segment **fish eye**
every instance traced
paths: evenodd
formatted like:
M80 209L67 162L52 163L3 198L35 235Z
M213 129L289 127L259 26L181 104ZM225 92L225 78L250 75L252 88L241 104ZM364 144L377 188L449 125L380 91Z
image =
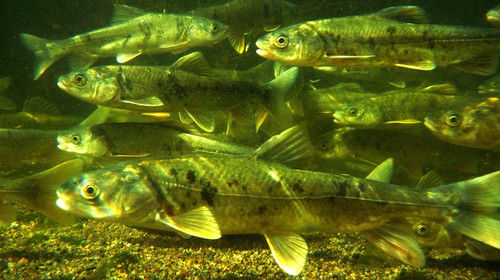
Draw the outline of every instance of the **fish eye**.
M427 225L423 224L418 224L416 228L416 233L421 236L427 236L429 234L429 230Z
M71 136L71 140L73 144L79 144L81 141L80 135L78 134L74 134Z
M86 77L82 74L78 74L76 75L75 75L73 80L76 85L81 86L85 85L86 81Z
M458 126L460 123L460 119L458 115L454 114L447 116L446 123L450 126Z
M282 35L276 38L276 46L280 48L284 48L287 47L288 43L288 38L285 36Z
M355 108L349 108L348 112L347 110L348 115L352 117L356 117L358 114L358 110Z
M216 33L219 29L219 26L217 24L213 23L210 28L210 29L212 33Z
M84 198L91 200L91 199L95 199L99 194L99 188L95 185L91 184L87 184L89 185L85 185L82 189L81 192Z

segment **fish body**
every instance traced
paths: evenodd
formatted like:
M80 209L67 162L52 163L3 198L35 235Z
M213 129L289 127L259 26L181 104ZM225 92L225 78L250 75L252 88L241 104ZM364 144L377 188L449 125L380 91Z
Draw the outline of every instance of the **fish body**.
M478 103L484 100L484 98L470 97L459 95L450 95L417 90L406 90L402 92L398 91L356 101L350 104L346 104L334 112L333 116L336 123L346 126L369 128L382 127L393 124L417 124L423 122L426 117L437 111L463 104L469 104Z
M192 134L181 128L172 125L160 123L107 123L96 125L89 128L85 127L78 127L72 130L62 132L57 137L58 145L59 149L77 153L93 157L110 156L131 157L160 156L176 156L184 154L233 154L238 155L251 154L253 149L245 146L224 142L205 137Z
M317 20L305 22L274 31L260 38L256 43L258 48L257 53L265 58L297 66L331 66L352 68L399 67L420 70L432 70L438 66L442 67L453 66L464 71L484 75L489 75L496 72L498 50L500 49L500 30L496 28L467 27L424 24L425 18L421 9L414 6L390 7L373 14Z
M402 130L358 129L338 129L328 138L324 137L317 145L320 158L342 161L353 159L360 159L374 163L382 162L386 158L391 157L415 178L419 178L428 170L439 170L442 175L449 179L454 179L480 175L500 169L500 155L496 152L459 146L436 140L430 133L426 133L425 128L420 135Z
M187 234L210 239L217 239L223 234L264 234L278 263L289 274L298 274L302 270L307 253L307 245L299 234L313 232L361 232L383 250L414 266L423 266L424 256L408 224L399 219L403 217L426 217L440 222L453 221L459 231L463 232L463 215L480 216L480 208L487 212L493 210L479 206L477 215L461 208L459 203L467 200L465 193L472 184L476 190L479 182L486 183L495 196L491 201L498 197L498 172L467 182L449 185L423 192L403 187L347 175L340 175L292 169L279 164L242 157L209 157L197 156L128 162L83 174L64 184L58 190L58 206L75 214L131 225L161 223ZM500 247L497 237L486 227L477 227L467 233L495 247ZM400 245L394 250L393 241ZM398 233L405 236L398 240ZM373 174L373 178L381 176Z
M455 144L470 147L500 151L500 103L499 99L495 97L491 97L485 101L475 106L466 106L456 110L446 110L438 112L425 118L425 126L438 138L444 141Z
M56 60L68 54L74 55L74 64L80 68L87 67L100 57L116 56L118 62L123 63L128 61L143 53L158 53L169 52L178 53L194 47L210 45L224 39L227 34L227 26L217 21L195 16L171 14L145 13L139 9L117 4L111 26L81 34L67 39L53 41L40 38L27 34L21 34L21 38L25 45L35 53L36 59L35 80Z
M230 27L228 30L230 43L237 52L243 53L247 45L245 42L245 37L253 35L258 36L271 29L281 26L285 26L296 20L299 14L299 7L296 5L284 0L233 0L223 4L196 9L190 12L191 14L216 20L226 24Z

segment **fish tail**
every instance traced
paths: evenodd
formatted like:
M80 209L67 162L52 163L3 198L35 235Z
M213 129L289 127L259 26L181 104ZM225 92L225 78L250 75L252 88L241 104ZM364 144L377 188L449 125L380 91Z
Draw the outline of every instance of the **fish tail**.
M480 177L465 181L440 187L436 190L452 193L456 193L460 194L460 199L453 210L451 219L449 223L450 228L459 232L469 237L494 247L500 250L500 170Z
M297 80L299 69L298 67L294 67L282 72L276 78L265 85L268 89L272 95L269 104L266 104L266 108L273 117L277 119L278 123L285 128L292 126L291 117L289 117L290 113L288 111L286 103L290 98L289 93ZM263 119L259 122L262 123Z
M52 41L42 38L37 37L26 33L21 33L20 38L23 44L34 53L35 57L35 65L34 80L38 79L50 65L56 61L60 56L52 56L47 46Z
M74 221L74 217L55 205L57 200L56 190L59 185L83 172L83 160L79 159L75 159L60 164L50 169L34 175L24 178L12 180L4 179L0 179L0 202L5 201L14 201L46 216L62 224L69 224ZM8 203L0 203L0 211L5 210L5 217L0 214L0 219L4 218L3 222L8 222L17 211Z

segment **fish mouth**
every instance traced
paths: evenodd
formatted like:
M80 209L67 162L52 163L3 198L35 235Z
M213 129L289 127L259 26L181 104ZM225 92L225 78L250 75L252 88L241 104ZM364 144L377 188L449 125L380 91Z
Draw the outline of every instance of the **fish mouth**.
M337 112L334 112L332 115L334 123L339 124L339 125L343 123L343 119L341 115Z
M64 196L65 196L61 191L57 190L56 192L58 199L56 201L56 205L60 208L66 211L69 211L70 209L70 208L65 202Z
M63 81L59 80L57 84L57 86L61 89L65 91L68 91L69 90L67 86Z
M272 53L268 51L267 51L265 46L260 39L256 43L256 44L257 47L256 52L258 55L267 59L271 59L274 57Z
M437 131L437 127L438 127L436 123L437 122L434 122L431 118L427 117L425 117L424 121L424 125L430 130L433 132L436 132Z

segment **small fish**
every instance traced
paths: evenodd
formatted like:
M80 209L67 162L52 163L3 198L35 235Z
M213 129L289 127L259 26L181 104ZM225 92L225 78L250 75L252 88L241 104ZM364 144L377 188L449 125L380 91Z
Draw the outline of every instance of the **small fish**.
M377 67L399 67L418 70L434 70L437 66L444 67L450 66L466 72L482 75L490 75L495 73L498 63L498 52L500 48L500 30L496 28L464 27L426 24L426 18L421 8L414 6L400 6L387 8L373 14L307 21L268 33L257 41L257 54L265 58L296 66L329 66L366 69Z
M212 75L210 70L202 54L198 52L194 52L178 59L175 63L168 67L148 66L102 66L90 68L84 71L72 72L59 77L58 86L68 93L80 99L94 104L143 112L163 112L178 113L181 121L188 124L194 121L199 127L208 132L212 132L214 128L214 111L221 110L226 112L237 111L241 106L250 105L255 105L267 112L279 111L284 102L285 95L294 83L298 72L298 68L292 68L286 71L277 78L263 86L251 82L229 79ZM274 113L275 118L282 116Z
M74 222L74 216L65 211L61 211L56 205L57 196L56 195L56 189L60 184L81 173L84 169L84 162L79 159L74 159L62 163L50 169L34 175L19 179L10 179L0 178L0 222L6 223L10 223L12 218L15 218L16 212L16 208L12 206L11 202L16 202L38 212L42 213L50 218L63 224L68 224Z
M500 95L500 75L497 75L478 86L478 93L480 94L497 96Z
M466 106L461 110L449 110L441 111L431 116L426 117L424 124L436 137L444 141L458 145L491 150L500 151L500 100L496 97L492 97L476 106Z
M500 25L500 5L498 5L488 11L486 15L486 20L491 24L494 26L499 27Z
M500 206L500 171L467 181L447 185L422 191L389 184L394 164L390 159L381 164L365 179L344 175L337 175L288 168L281 164L268 162L261 159L236 156L184 156L165 159L154 159L126 162L83 174L61 185L57 191L57 205L71 213L97 219L138 226L153 225L177 230L184 234L209 239L217 239L226 234L260 234L264 235L275 259L281 268L290 275L297 275L302 271L307 258L308 246L300 234L312 232L332 233L337 232L359 232L383 251L412 266L421 267L425 264L425 257L406 217L421 217L444 223L455 231L485 243L496 248L500 248L500 237L496 234L500 227L500 222L494 214Z
M63 116L55 105L42 97L33 97L26 100L24 104L21 112L0 114L0 128L48 128L52 129L65 128L73 126L79 122L81 118L75 116L67 115Z
M60 133L57 138L58 148L62 150L96 158L101 157L130 158L176 156L189 154L224 155L233 155L250 156L254 155L254 149L249 147L189 133L187 129L171 123L106 123L89 127L80 127ZM313 147L309 142L307 132L300 126L295 126L269 139L263 147L267 149L277 146L283 146L286 151L286 145L302 145L305 154L313 154ZM296 157L281 162L291 166L301 166L306 156L302 154L300 162ZM276 155L267 154L260 157L271 159Z
M245 38L254 35L260 36L262 34L280 26L286 26L293 22L298 18L300 10L298 6L287 1L283 0L233 0L223 4L192 10L191 14L221 21L229 26L228 32L229 34L228 38L231 45L238 53L242 53L246 51L247 44Z
M463 104L479 103L485 98L471 97L461 95L451 94L448 91L454 94L455 88L447 84L431 86L423 89L409 89L392 91L378 96L366 98L345 105L338 109L333 113L334 121L338 124L344 126L367 128L376 128L391 127L395 125L408 125L419 124L423 122L425 117L437 111Z
M111 26L75 36L67 39L59 40L48 40L24 33L20 34L21 40L35 55L35 70L34 79L39 78L49 66L61 57L71 54L73 67L77 69L83 69L89 67L100 57L116 56L117 62L124 63L142 54L161 53L166 52L179 53L195 47L211 45L224 39L227 35L227 26L219 22L202 17L171 14L147 13L139 9L123 5L115 5L114 15L111 21Z

